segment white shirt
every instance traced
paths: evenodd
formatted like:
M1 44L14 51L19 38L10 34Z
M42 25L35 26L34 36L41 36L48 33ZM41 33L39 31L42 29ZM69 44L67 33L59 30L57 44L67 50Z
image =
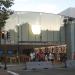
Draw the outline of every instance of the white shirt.
M54 59L54 56L51 52L49 55L49 59Z
M30 53L31 60L35 58L35 53Z
M46 62L48 59L47 54L45 57Z

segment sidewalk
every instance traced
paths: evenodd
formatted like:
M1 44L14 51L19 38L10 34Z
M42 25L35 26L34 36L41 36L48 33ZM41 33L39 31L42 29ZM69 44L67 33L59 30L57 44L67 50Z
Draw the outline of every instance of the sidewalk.
M24 70L25 68L25 64L11 64L7 65L7 70ZM54 64L52 65L51 63L51 68L49 69L54 68L60 68L64 66L64 64ZM29 70L29 68L26 69ZM35 66L37 67L36 64ZM31 66L31 65L30 64L30 66Z
M7 70L11 71L14 70L15 71L15 70L24 70L25 69L25 64L24 63L21 63L21 64L7 64ZM52 66L50 67L50 70L51 68L60 68L64 66L64 64L59 64L59 63L56 63L56 64L54 63L54 64L52 64L50 63L50 65L49 66ZM30 65L29 66L27 65L27 70L30 70L30 68L28 68L28 67L31 67L31 66L33 67L34 66L36 67L36 70L39 65L38 66L36 64ZM0 65L1 66L3 67L0 70L2 69L2 70L4 70L4 64ZM42 68L43 70L44 68ZM40 65L41 66L41 65ZM44 65L45 66L45 65ZM47 65L48 66L48 65ZM40 69L41 69L41 68ZM48 68L49 69L49 68ZM32 70L32 69L31 69Z
M0 75L9 75L6 71L2 70L0 70Z

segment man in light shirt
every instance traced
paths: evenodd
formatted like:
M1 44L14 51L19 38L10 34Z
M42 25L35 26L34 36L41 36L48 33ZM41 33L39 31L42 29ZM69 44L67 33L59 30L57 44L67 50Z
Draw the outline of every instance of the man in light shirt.
M49 59L52 63L53 65L54 57L53 53L50 53L49 55Z
M31 61L35 61L35 52L31 52L30 55Z

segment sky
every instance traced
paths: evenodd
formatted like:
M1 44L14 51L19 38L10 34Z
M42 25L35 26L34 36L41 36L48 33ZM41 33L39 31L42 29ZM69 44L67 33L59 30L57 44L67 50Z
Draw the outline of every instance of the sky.
M66 9L70 7L75 7L75 0L15 0L14 3L14 4L11 8L12 10L19 11L30 11L41 12L52 13L57 14Z

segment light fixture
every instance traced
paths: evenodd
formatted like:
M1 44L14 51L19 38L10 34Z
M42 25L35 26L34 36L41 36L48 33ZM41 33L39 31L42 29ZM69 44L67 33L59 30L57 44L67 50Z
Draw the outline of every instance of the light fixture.
M40 25L32 25L32 27L31 28L34 35L38 35L42 32L41 31Z

